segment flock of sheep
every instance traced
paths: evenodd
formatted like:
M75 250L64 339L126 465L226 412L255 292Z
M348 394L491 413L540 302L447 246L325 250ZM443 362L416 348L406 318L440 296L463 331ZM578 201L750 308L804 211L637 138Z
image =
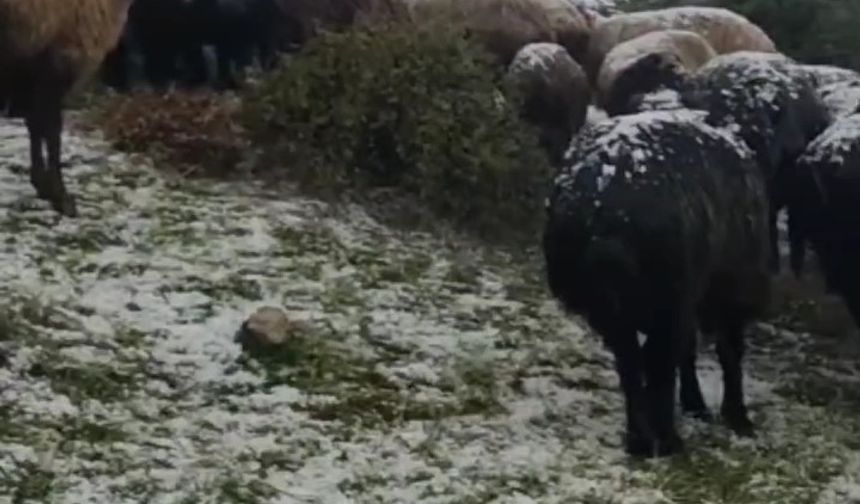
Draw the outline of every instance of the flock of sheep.
M579 62L597 103L610 117L589 124L574 133L570 142L544 143L549 149L566 146L548 203L543 245L550 290L569 312L584 316L613 352L627 407L626 447L632 455L663 457L684 447L675 427L676 378L679 374L681 410L701 418L712 418L702 398L695 367L697 332L717 335L717 352L723 372L722 420L738 435L749 436L755 432L744 401L742 364L745 328L763 314L769 300L771 275L779 270L777 213L788 207L792 270L800 277L808 243L815 250L830 290L841 295L856 322L860 322L860 269L852 259L860 256L860 164L860 74L827 66L804 65L781 54L765 33L746 19L726 9L683 7L615 15L598 21L592 26L586 51L560 63L557 50L541 49L545 56L529 58L533 74L570 76L570 65ZM560 129L536 113L533 120L546 132ZM575 125L584 122L580 106L569 108ZM558 110L571 99L559 97L554 106ZM511 73L528 73L521 62Z
M390 0L384 3L392 16L397 2L411 19L460 23L508 68L508 77L525 93L524 118L540 127L542 144L560 171L548 200L543 246L550 289L568 311L583 315L613 351L626 403L628 452L642 456L669 455L684 447L675 427L676 374L680 375L681 409L704 419L710 418L695 373L697 331L717 334L717 350L724 377L723 420L738 434L751 436L753 429L744 401L742 367L745 328L762 314L769 296L771 274L779 269L776 212L788 206L792 269L800 276L807 243L815 250L830 289L842 296L856 321L860 321L860 270L851 259L860 255L860 136L860 74L844 69L802 64L780 54L768 35L744 17L720 8L684 7L605 16L568 0ZM66 216L76 216L74 198L66 192L60 171L61 101L72 88L97 72L110 52L106 67L118 76L126 64L122 53L132 31L149 59L150 80L175 78L174 59L183 55L192 68L202 41L214 43L226 80L233 60L255 43L262 53L286 49L285 40L302 43L325 16L310 14L312 2L297 0L137 0L132 22L126 23L132 0L0 0L0 110L25 119L31 139L31 181L38 194ZM247 22L244 33L234 24L184 42L165 36L159 41L157 23L178 20L182 9L208 4L215 19ZM377 0L327 0L318 4L341 24L351 24ZM295 33L274 37L260 17L270 5L292 14ZM606 120L585 121L591 104L607 112ZM244 12L248 17L223 17L228 12Z

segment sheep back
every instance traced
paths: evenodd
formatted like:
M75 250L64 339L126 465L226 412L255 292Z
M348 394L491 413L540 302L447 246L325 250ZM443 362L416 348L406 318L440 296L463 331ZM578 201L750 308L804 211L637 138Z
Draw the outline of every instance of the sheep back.
M741 15L724 8L687 6L619 14L600 20L593 29L588 47L585 66L588 74L595 80L604 58L613 47L622 42L652 31L671 29L679 29L693 31L704 37L718 54L723 54L743 50L752 50L764 52L776 52L776 46L763 30Z
M753 317L762 311L769 295L766 205L764 183L749 149L732 135L704 123L704 112L684 110L652 112L619 116L587 126L575 139L549 198L543 244L550 290L568 311L585 315L598 331L619 316L647 333L660 310L674 305L681 295L697 304L707 295L728 295L733 306ZM732 289L708 291L731 284ZM608 314L606 306L616 307Z
M735 132L752 148L767 179L771 182L786 164L792 162L803 152L810 141L826 128L830 121L830 116L814 89L811 81L803 72L790 72L789 59L770 53L738 52L717 56L700 68L690 79L690 86L685 90L684 103L691 107L709 111L709 123Z
M584 125L590 100L590 89L584 72L563 47L552 43L533 43L525 46L518 51L508 69L507 79L515 88L523 101L523 115L527 121L539 126L541 130L541 142L548 151L553 162L559 162L572 137Z
M584 51L590 31L588 19L581 10L563 0L420 0L410 3L410 16L417 23L437 22L443 25L462 26L479 41L504 65L509 65L518 51L526 44L540 42L556 42L565 47L575 57Z
M799 67L815 78L817 86L821 87L839 83L860 82L860 73L853 70L829 65L801 64Z
M860 112L860 81L837 81L819 88L818 92L824 105L833 117L842 117L851 115Z
M694 71L716 56L715 52L704 38L694 32L683 30L661 30L647 33L621 43L616 46L608 53L601 66L597 81L597 104L605 109L612 115L625 112L632 95L652 92L663 86L670 88L677 87L677 81Z

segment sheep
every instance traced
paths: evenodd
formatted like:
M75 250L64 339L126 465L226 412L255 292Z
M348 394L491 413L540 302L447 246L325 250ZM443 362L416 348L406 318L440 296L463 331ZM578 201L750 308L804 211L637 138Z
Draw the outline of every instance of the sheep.
M279 45L277 31L281 29L282 20L274 0L197 0L196 20L203 26L203 42L213 45L217 62L217 85L222 88L238 88L244 69L252 64L255 53L259 56L260 63L263 68L272 68L276 60L275 53Z
M841 296L856 325L860 326L860 267L857 263L857 258L860 253L860 213L858 209L860 194L860 113L839 118L810 144L794 166L792 192L789 202L790 213L795 216L801 234L810 241L817 255L829 290L835 292Z
M717 55L704 38L693 32L682 30L661 30L648 33L621 43L616 46L608 53L601 66L597 81L596 92L597 104L606 110L610 116L624 113L630 109L631 101L635 99L636 95L648 93L662 87L678 90L688 74L694 71Z
M686 6L619 14L604 19L596 23L591 33L584 66L592 84L596 81L599 70L605 57L617 44L649 32L667 29L679 29L693 31L704 37L718 54L724 54L742 50L751 50L763 52L776 52L776 46L764 31L741 15L723 8Z
M703 111L675 110L617 116L586 127L572 143L565 167L556 178L548 201L543 246L547 282L552 295L568 313L583 316L613 353L626 405L626 450L633 456L665 456L684 449L673 422L676 370L680 369L682 410L705 418L709 416L695 373L696 327L708 334L717 332L717 349L723 372L724 392L721 410L725 423L738 435L753 435L754 429L744 402L741 362L744 351L744 330L748 323L762 314L770 295L770 277L767 267L767 210L764 179L748 147L728 132L705 124ZM648 335L643 348L638 341L637 332Z
M575 60L579 61L583 58L591 28L592 17L583 9L565 0L421 0L409 4L410 19L418 23L437 23L461 26L485 46L504 66L508 66L518 51L526 44L540 42L553 42L564 46Z
M141 53L147 80L157 88L163 88L176 81L192 87L210 83L204 47L209 45L213 47L217 65L215 83L218 88L238 88L243 70L252 63L254 55L258 54L262 68L271 68L276 60L276 52L284 46L282 33L286 20L274 0L191 0L180 2L173 0L136 0L130 11L122 44L106 59L104 71L108 83L120 89L128 88L130 59L132 53Z
M860 111L860 80L856 81L838 81L819 87L818 92L822 101L833 117L842 117L854 114Z
M551 162L558 165L572 137L584 125L590 100L590 90L583 70L570 56L563 46L551 43L533 43L525 46L518 51L508 69L506 79L517 91L523 102L522 115L529 122L540 127L541 146L548 152Z
M175 81L188 86L200 86L208 81L206 62L202 44L203 32L203 24L195 17L198 6L197 0L182 1L170 0L134 0L129 12L124 34L126 45L117 49L121 51L106 61L106 71L113 75L123 75L126 81L130 54L139 51L143 65L143 72L148 83L161 90Z
M28 129L31 158L30 180L39 197L49 200L54 210L68 217L78 216L75 198L65 190L61 169L61 138L63 126L63 104L65 97L97 72L105 56L116 44L126 21L130 0L0 0L0 103L7 103L10 115L24 117ZM45 147L47 151L47 165L44 156Z
M718 55L699 69L689 80L682 97L686 106L709 111L708 122L714 126L726 128L738 134L752 149L768 183L768 191L770 204L771 268L775 274L780 270L777 221L778 213L786 204L787 181L782 175L803 151L811 140L827 127L832 119L815 91L812 82L805 73L792 70L791 60L778 54L747 52ZM789 236L791 243L791 265L796 275L800 276L805 248L801 237L793 232L792 217L789 212Z
M799 67L815 78L818 87L828 86L836 83L853 82L860 82L860 73L853 70L827 65L801 64Z
M322 30L340 31L356 25L364 25L382 21L395 20L400 21L409 20L409 5L420 0L274 0L281 20L287 30L291 45L299 48Z
M826 65L816 65L802 64L797 66L813 79L818 93L827 109L833 117L840 117L850 115L860 110L860 73L847 69Z

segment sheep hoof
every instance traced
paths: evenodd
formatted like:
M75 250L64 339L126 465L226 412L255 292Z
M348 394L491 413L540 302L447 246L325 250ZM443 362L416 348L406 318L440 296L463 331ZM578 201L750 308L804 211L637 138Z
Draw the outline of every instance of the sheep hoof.
M67 193L60 197L56 197L51 199L52 206L54 210L62 215L70 218L74 218L78 217L78 214L75 197Z
M654 456L653 446L654 444L652 439L645 437L628 434L626 438L626 451L630 456L648 458Z
M696 420L706 423L712 423L714 420L714 416L706 406L705 408L686 410L684 412L685 415Z
M35 188L38 199L49 199L50 195L46 182L42 176L35 170L31 168L30 173L30 177L31 185Z
M629 455L640 458L654 458L667 457L684 451L684 442L676 433L672 433L663 439L657 438L653 439L640 436L634 436L628 435L626 441L626 450Z
M755 426L745 413L741 414L725 414L724 412L723 417L724 417L726 426L735 433L739 437L751 438L755 437Z
M781 271L781 265L779 260L778 259L776 260L772 260L770 263L770 270L773 275L779 275Z

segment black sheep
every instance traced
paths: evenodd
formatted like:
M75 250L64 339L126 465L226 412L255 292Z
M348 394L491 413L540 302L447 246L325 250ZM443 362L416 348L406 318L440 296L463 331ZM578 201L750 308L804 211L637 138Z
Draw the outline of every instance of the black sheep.
M851 115L860 112L860 80L843 80L818 87L818 92L823 102L833 117L841 117Z
M860 213L857 208L860 197L860 113L839 119L811 143L796 164L791 186L793 190L789 209L796 217L801 234L810 241L818 256L828 287L842 297L856 324L860 327L860 265L857 261L860 256Z
M202 36L204 42L212 45L215 50L218 72L217 81L218 87L237 88L245 68L253 64L256 55L264 68L271 68L275 62L278 40L277 32L283 29L282 24L286 22L280 15L280 10L273 0L196 0L196 9L195 16L204 28Z
M275 0L191 0L183 3L172 0L136 0L129 13L129 20L121 43L109 56L103 68L103 76L106 83L120 90L128 89L130 82L129 73L134 66L131 60L139 52L146 80L157 88L164 88L174 82L193 87L210 83L204 48L208 45L213 47L217 63L216 85L221 88L237 88L243 70L252 64L256 54L263 68L271 68L275 63L286 21Z
M142 56L144 74L148 83L158 88L164 88L176 81L189 86L203 85L207 80L206 66L202 43L205 27L195 15L200 6L198 0L176 2L176 0L135 0L129 13L129 19L127 27L128 35L138 46Z
M746 51L718 56L699 69L692 77L683 95L685 105L692 108L700 108L709 112L708 122L712 125L728 129L743 139L754 152L758 163L767 179L770 207L771 270L776 273L780 269L777 222L778 213L787 203L785 172L813 139L831 123L831 116L815 91L813 79L789 58L778 54ZM789 235L792 253L792 268L799 276L803 261L804 243L794 231L793 219L789 212Z
M704 123L705 112L677 110L619 116L587 126L572 144L565 170L558 176L548 203L548 217L543 240L549 288L568 312L583 315L613 352L626 403L628 452L635 455L668 455L684 448L674 425L676 369L681 368L681 407L687 412L708 415L695 373L696 326L706 333L718 332L717 347L725 383L722 413L727 424L738 434L751 434L753 429L744 404L741 362L744 350L743 332L747 323L762 313L769 295L766 185L749 149L731 135ZM636 333L646 333L648 339L641 348Z

